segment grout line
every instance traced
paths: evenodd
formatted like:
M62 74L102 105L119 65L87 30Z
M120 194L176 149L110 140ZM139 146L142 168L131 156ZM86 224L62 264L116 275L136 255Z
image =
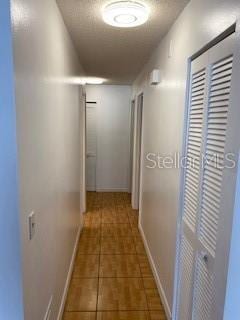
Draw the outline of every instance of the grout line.
M111 310L107 309L102 309L97 311L91 310L77 310L67 311L64 313L90 313L107 312L120 312L118 311L123 312L146 312L150 311L147 309L141 308L143 309L109 309ZM162 311L160 310L150 310L151 311Z
M115 309L117 310L113 309L109 310L108 309L104 309L97 311L100 312L148 312L149 310L147 309L141 308L143 309ZM157 310L150 310L152 311L159 311Z

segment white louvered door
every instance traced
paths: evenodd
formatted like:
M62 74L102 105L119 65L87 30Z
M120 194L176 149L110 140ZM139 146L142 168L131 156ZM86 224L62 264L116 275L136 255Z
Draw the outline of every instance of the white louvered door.
M226 139L228 127L228 113L230 106L230 99L232 72L234 35L233 34L192 62L191 70L188 124L186 143L186 150L187 164L184 175L183 198L182 229L180 248L180 266L178 306L177 320L220 320L219 315L224 306L219 304L220 300L217 292L220 266L216 263L216 256L218 253L217 262L221 261L220 252L217 248L224 233L218 231L221 216L229 214L223 207L224 198L223 187L223 178L226 162ZM226 257L222 257L222 262L225 263ZM227 281L223 276L222 281ZM229 211L232 205L229 204Z
M206 103L207 89L207 73L208 53L206 53L192 63L191 69L189 106L188 125L188 130L186 146L187 165L185 171L184 195L183 204L183 217L182 226L183 230L181 238L180 259L180 278L179 289L180 293L179 297L178 316L178 320L188 320L192 319L193 286L195 266L195 257L197 249L196 237L197 231L197 220L199 212L200 198L199 200L201 173L201 158L203 145L204 120L205 116L204 107Z

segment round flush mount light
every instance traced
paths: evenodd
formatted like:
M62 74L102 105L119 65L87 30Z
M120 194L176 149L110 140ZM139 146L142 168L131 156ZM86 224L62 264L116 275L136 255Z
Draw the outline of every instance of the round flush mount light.
M132 1L120 1L109 4L103 8L103 18L104 22L112 26L125 28L134 27L144 24L148 20L149 14L149 9L144 5L138 2Z

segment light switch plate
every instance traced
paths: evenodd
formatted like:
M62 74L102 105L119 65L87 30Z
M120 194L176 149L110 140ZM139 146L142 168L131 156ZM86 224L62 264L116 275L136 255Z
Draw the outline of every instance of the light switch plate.
M28 218L29 224L29 240L32 240L33 236L34 237L36 229L36 221L35 212L33 212L35 211L31 212Z

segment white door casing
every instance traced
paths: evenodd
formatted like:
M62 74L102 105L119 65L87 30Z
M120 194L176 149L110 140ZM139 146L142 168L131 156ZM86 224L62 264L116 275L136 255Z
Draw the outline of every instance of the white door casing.
M130 119L130 156L129 173L129 187L130 193L132 192L132 188L133 170L133 161L134 143L134 127L135 109L135 100L132 100L131 102Z
M182 219L180 246L180 262L177 309L177 320L219 320L223 318L226 284L229 242L227 243L231 229L225 227L225 223L228 219L228 227L230 224L234 202L234 190L236 182L236 170L224 167L224 163L228 165L224 159L225 155L235 149L232 142L231 123L232 113L230 100L234 53L235 33L209 50L192 62L191 68L188 122L186 145L186 154L188 162L184 175ZM213 155L218 155L217 167L214 160ZM202 155L204 159L202 166Z
M142 149L141 151L142 143L142 125L143 103L143 94L141 94L137 97L137 101L135 106L134 123L134 136L133 157L133 164L132 185L132 195L131 200L133 209L139 209L140 184L141 168L141 155Z
M82 87L80 89L80 210L83 214L86 210L86 95Z

